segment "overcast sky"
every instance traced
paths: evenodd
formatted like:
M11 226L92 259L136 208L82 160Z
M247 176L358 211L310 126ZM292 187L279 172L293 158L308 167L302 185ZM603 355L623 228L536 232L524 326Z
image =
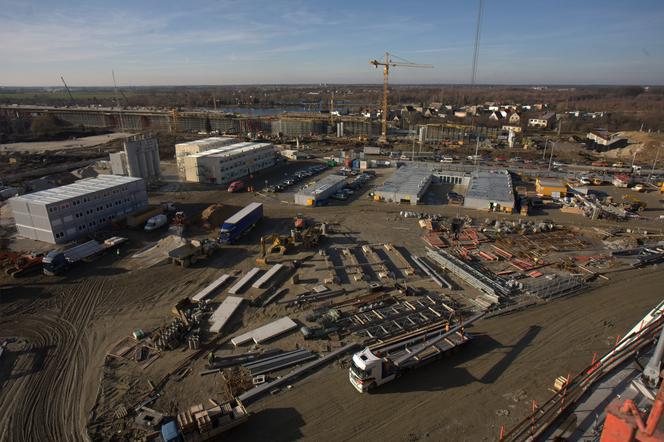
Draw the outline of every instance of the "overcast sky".
M111 85L113 68L121 85L169 85L276 83L380 83L383 76L367 63L387 50L411 61L436 65L434 69L403 68L392 70L391 79L394 83L468 83L470 79L478 0L393 1L389 0L320 1L276 0L107 0L103 1L41 0L0 0L0 86L59 85L61 74L71 86ZM486 0L477 78L479 83L522 84L664 84L664 0L529 0Z

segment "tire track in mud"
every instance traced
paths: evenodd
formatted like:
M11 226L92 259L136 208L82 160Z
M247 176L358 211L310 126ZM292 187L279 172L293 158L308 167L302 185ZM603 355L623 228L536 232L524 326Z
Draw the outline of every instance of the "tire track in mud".
M70 440L88 440L85 428L86 420L82 407L81 398L85 380L84 372L89 363L91 347L87 332L97 306L100 302L104 293L104 280L87 280L64 292L59 297L62 303L59 313L32 315L22 315L0 324L0 332L5 336L17 336L25 340L27 345L23 353L27 355L33 352L45 352L42 367L34 367L35 372L5 381L0 392L0 441Z

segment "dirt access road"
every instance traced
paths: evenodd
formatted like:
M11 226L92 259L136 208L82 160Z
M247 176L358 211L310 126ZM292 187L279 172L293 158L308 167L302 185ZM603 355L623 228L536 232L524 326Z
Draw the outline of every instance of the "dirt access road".
M470 330L477 338L462 352L414 371L370 394L359 394L349 383L346 367L331 366L294 385L292 389L264 399L251 407L255 414L248 425L240 427L228 434L229 438L241 440L363 440L402 441L407 440L456 441L497 440L500 425L512 425L529 413L532 398L540 402L548 397L555 377L577 372L590 363L594 352L604 353L611 343L662 298L661 288L664 283L664 272L651 269L630 272L621 276L621 281L578 296L510 315L481 321Z

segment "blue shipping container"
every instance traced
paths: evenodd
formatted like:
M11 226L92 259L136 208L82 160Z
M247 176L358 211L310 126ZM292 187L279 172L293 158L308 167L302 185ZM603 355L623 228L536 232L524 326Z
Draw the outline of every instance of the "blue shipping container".
M175 421L171 421L162 425L161 430L161 437L164 442L179 442L183 440L180 436L180 432Z
M245 207L224 222L221 227L219 240L223 243L233 243L245 232L256 224L263 216L263 203L251 203Z

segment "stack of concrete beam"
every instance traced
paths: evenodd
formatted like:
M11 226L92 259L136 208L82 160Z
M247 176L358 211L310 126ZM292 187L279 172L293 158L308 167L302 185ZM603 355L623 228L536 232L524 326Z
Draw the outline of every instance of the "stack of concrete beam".
M240 297L228 296L222 303L213 313L210 319L211 324L210 328L210 332L215 333L219 333L242 303L244 299Z
M236 294L244 288L262 269L255 267L245 274L245 276L241 278L238 282L229 289L229 293Z
M297 323L296 323L288 317L284 317L282 318L233 338L231 341L235 346L241 345L253 340L255 344L260 344L287 332L297 327Z
M283 264L278 263L271 268L255 282L252 286L253 288L257 288L259 289L264 287L270 285L273 278L284 268Z
M230 275L224 274L207 286L202 290L192 297L192 302L201 302L212 294L216 290L230 279Z

